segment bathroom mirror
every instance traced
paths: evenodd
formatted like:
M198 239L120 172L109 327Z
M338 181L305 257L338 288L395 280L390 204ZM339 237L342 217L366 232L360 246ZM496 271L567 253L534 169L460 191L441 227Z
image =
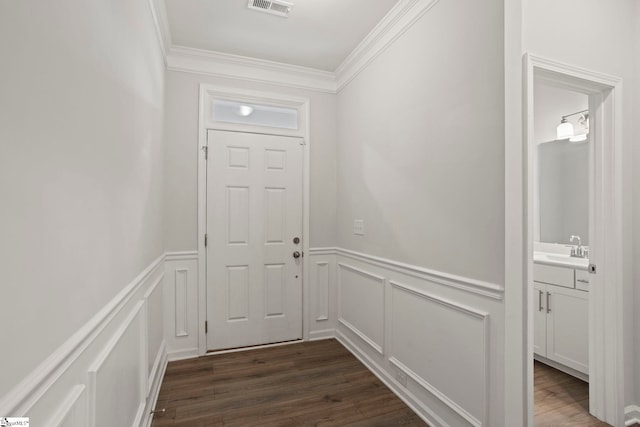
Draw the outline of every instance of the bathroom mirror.
M575 235L580 236L582 245L589 246L588 227L589 197L589 154L588 122L583 119L588 118L588 99L587 95L539 83L534 88L535 103L534 118L537 149L537 167L535 173L534 196L535 210L534 233L536 241L547 243L570 244L570 236ZM568 138L558 140L558 127L562 121L570 123L575 134L581 134L582 138L587 138L583 141L572 141Z
M566 141L551 141L538 145L538 171L540 231L540 242L570 244L570 235L580 236L582 245L588 246L588 168L589 152L588 141L576 144Z

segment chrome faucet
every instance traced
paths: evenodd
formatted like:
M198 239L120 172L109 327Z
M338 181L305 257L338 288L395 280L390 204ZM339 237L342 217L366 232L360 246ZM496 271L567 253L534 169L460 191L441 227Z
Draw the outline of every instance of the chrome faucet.
M578 242L577 246L572 246L571 248L570 257L584 258L588 256L588 249L582 246L581 244L581 240L580 236L575 235L571 235L570 239L570 243L573 243L576 238Z

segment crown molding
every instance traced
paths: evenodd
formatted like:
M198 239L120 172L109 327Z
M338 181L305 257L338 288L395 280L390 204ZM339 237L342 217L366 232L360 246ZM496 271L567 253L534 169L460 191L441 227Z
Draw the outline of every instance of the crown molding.
M341 91L345 87L377 57L383 52L436 4L439 0L400 0L338 67L335 72L337 79L337 92Z
M159 44L163 57L165 65L167 65L167 55L172 45L172 39L167 15L166 6L164 0L148 0Z
M310 90L328 93L337 93L345 87L377 57L435 5L440 0L400 0L347 57L334 72L248 57L200 49L174 45L172 41L164 0L149 0L158 38L167 69L171 70L203 74Z
M336 93L336 81L335 74L331 72L254 58L180 46L172 46L167 55L167 68L171 70L191 72L273 84L290 87L306 89L330 93Z

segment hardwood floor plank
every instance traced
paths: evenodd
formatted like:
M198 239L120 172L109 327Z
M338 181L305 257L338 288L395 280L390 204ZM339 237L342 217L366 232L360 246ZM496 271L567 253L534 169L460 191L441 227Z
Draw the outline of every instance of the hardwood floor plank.
M557 370L540 362L534 361L534 426L539 427L602 427L610 426L590 415L588 410L589 404L588 383Z
M426 426L424 422L399 399L345 348L335 340L324 340L232 353L222 354L169 363L160 391L157 408L166 408L166 413L155 414L152 427L201 426L340 426L344 425L365 426Z

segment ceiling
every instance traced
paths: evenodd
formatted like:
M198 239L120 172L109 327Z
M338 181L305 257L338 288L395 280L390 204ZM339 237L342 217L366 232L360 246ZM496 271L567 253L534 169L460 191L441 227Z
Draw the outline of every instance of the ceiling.
M399 0L291 0L294 4L288 19L248 9L246 0L165 0L168 21L173 45L207 50L267 60L333 72Z

